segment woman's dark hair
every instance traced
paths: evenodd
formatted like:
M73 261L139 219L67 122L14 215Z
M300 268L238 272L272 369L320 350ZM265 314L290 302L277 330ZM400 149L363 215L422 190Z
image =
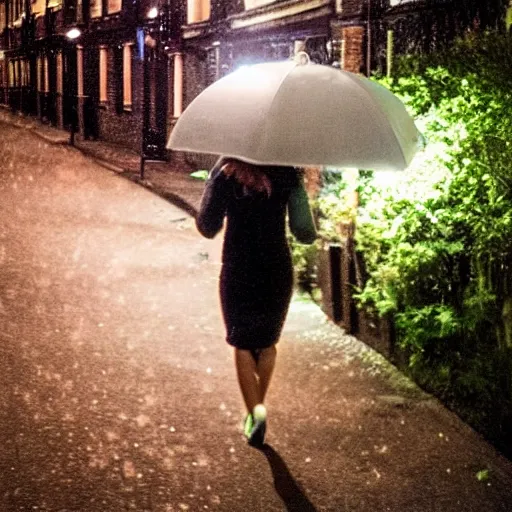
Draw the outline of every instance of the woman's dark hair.
M221 168L222 172L228 177L233 176L236 181L247 188L248 190L258 192L263 192L269 197L272 191L272 187L270 179L260 166L254 165L235 159L226 159Z

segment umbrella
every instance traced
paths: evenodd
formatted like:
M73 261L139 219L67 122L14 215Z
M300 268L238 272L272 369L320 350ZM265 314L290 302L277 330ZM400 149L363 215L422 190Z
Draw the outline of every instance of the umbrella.
M327 66L314 64L301 65L293 61L283 61L244 66L215 82L198 95L184 111L174 127L167 145L169 149L231 156L251 163L302 166L311 165L381 170L401 170L407 167L418 149L420 134L401 101L386 88L364 77Z

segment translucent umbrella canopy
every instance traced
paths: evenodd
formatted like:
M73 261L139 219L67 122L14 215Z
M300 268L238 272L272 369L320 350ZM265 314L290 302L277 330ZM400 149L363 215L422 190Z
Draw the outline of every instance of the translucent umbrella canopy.
M182 114L172 132L167 145L168 149L223 155L258 164L306 166L311 165L381 170L403 170L408 166L419 147L420 134L402 102L386 88L364 77L327 66L313 64L301 65L291 61L244 66L215 82L196 97Z

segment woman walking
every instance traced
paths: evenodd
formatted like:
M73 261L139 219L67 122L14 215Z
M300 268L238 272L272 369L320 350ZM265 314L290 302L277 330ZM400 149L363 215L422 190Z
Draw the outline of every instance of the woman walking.
M293 269L286 234L286 211L292 232L301 243L312 243L317 236L300 172L291 167L255 166L238 160L221 158L212 169L206 184L196 222L197 228L204 237L212 238L222 229L225 216L227 221L223 248L220 293L223 317L227 333L226 340L234 349L238 380L247 411L244 431L250 445L259 446L264 442L267 415L264 402L275 365L277 344L287 313L293 288Z

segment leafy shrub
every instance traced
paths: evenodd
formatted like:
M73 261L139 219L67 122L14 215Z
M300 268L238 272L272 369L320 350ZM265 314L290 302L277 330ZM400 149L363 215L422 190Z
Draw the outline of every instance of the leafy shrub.
M428 140L427 148L415 161L408 172L379 182L378 175L365 174L360 189L361 204L357 216L356 244L364 259L369 278L357 295L360 305L392 319L395 323L399 346L409 355L410 371L416 380L445 399L477 426L496 438L506 436L507 418L512 418L511 356L512 348L512 140L512 95L509 84L512 78L512 44L509 35L485 34L460 41L452 49L436 55L408 58L402 65L400 77L381 81L399 95L417 119L418 125ZM334 216L328 200L319 204L325 215Z

